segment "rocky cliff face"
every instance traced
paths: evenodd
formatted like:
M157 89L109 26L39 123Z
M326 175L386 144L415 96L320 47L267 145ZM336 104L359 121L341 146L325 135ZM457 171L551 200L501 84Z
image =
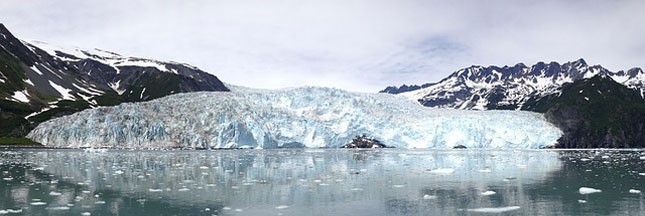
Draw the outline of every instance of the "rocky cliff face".
M552 94L544 97L535 95L529 98L521 109L545 113L546 119L561 129L565 133L558 141L557 148L640 148L645 147L645 102L638 91L625 87L607 76L598 75L591 78L579 80L570 84L566 84L561 88L559 93Z
M52 118L66 115L94 107L114 105L124 102L146 101L176 93L200 91L229 91L218 78L195 67L180 63L160 61L142 58L126 57L110 52L96 49L86 50L75 48L63 48L41 42L26 42L15 37L4 25L0 24L0 137L7 136L21 137L25 135L38 123Z

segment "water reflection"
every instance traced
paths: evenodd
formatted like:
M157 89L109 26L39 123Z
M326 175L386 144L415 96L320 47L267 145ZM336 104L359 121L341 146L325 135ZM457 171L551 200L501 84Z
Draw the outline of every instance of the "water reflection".
M110 151L102 153L90 153L73 150L10 151L0 152L0 193L4 194L0 202L0 210L21 210L23 214L68 214L173 215L178 214L215 215L470 215L482 211L505 211L509 214L549 214L585 212L584 206L571 210L570 205L577 205L579 185L586 182L579 178L591 173L601 175L615 175L615 177L588 178L588 186L606 188L599 181L628 182L632 187L642 187L640 175L620 176L624 169L639 169L636 165L624 165L625 160L616 159L615 163L603 163L608 169L596 168L589 172L575 160L585 156L549 151L480 151L476 150L418 151L389 149L377 150L283 149L277 150L175 151ZM605 202L619 207L602 209L602 213L611 214L622 211L642 213L642 202L619 194L616 198L622 197L623 201ZM584 198L593 204L596 198L591 196Z

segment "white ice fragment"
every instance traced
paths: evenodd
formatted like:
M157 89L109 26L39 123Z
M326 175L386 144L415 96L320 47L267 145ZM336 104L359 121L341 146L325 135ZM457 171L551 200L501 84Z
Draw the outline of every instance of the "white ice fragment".
M578 203L587 203L587 201L585 200L578 200Z
M47 205L47 203L43 202L33 202L29 204L31 205L38 206L43 205Z
M89 216L92 214L89 212L82 212L81 215L84 216Z
M425 200L433 199L437 199L437 196L426 194L421 197Z
M6 181L10 181L14 179L11 177L4 177L6 178L1 178Z
M290 207L286 205L278 205L280 206L276 206L275 209L285 209Z
M62 193L53 191L52 191L48 194L51 196L58 196L62 195Z
M467 211L473 212L492 213L499 213L516 210L520 209L520 206L509 206L505 207L498 207L486 208L482 208L468 209Z
M402 188L405 186L403 185L392 185L392 187L397 188Z
M5 214L15 214L22 213L22 209L16 209L18 210L11 209L8 209L4 210L0 210L0 215Z
M118 170L114 172L114 174L119 175L125 173L121 170Z
M156 189L152 188L148 190L150 191L148 192L161 192L164 190L162 189Z
M227 211L232 209L233 208L229 207L226 206L221 209Z
M95 201L95 204L105 204L106 202L102 200L98 201Z
M496 194L496 192L494 191L484 191L486 192L482 192L481 195L486 196L488 196Z
M437 169L436 169L428 171L429 173L437 175L448 175L454 173L455 170L452 168L439 168Z
M178 189L179 192L183 192L190 191L190 189L188 188L182 188Z
M68 210L71 208L67 206L57 206L55 207L48 207L45 209L52 210Z
M639 190L635 189L631 189L630 188L629 193L639 194L642 192Z
M361 191L364 189L360 188L353 188L350 190L355 191Z
M491 169L480 169L479 172L488 173L492 172L491 171Z
M602 192L601 190L593 188L586 187L583 187L579 188L579 193L584 195L585 194L597 193Z
M640 156L639 159L641 160L645 160L645 156Z

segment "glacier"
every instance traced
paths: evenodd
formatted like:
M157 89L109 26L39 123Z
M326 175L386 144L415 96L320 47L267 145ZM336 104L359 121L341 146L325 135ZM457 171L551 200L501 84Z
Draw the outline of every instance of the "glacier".
M304 87L274 90L264 90L233 87L231 92L202 92L177 94L147 102L127 103L112 107L104 107L87 110L41 123L26 137L50 147L79 148L165 149L174 148L276 148L305 147L310 148L339 147L349 142L357 135L366 135L379 140L385 145L397 148L451 148L461 145L471 148L501 148L536 149L553 145L562 133L557 127L547 122L541 114L521 111L472 111L434 108L425 107L400 96L386 94L349 92L339 89L316 87Z

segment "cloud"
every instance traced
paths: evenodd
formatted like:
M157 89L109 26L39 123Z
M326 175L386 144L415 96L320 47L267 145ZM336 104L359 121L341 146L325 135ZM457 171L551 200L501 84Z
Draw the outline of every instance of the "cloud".
M330 86L361 91L376 91L388 85L422 83L436 81L457 69L475 64L490 65L510 65L520 62L531 64L537 61L568 61L583 57L591 63L602 64L616 70L643 65L645 42L641 38L645 31L645 17L639 10L645 7L644 1L603 1L599 0L543 1L493 1L339 0L300 1L296 0L238 0L234 1L120 0L105 1L59 0L7 0L0 2L0 19L19 36L59 44L111 50L124 54L184 62L195 65L220 77L223 81L246 86L272 88L306 85Z

